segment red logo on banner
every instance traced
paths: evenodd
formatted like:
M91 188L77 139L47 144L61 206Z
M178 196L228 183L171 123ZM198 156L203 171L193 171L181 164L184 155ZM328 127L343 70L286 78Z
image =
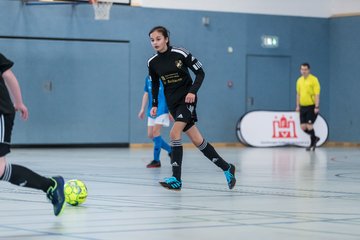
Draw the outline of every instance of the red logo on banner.
M277 116L275 116L275 120L273 122L273 138L297 138L295 125L295 121L293 120L291 116L290 116L288 120L285 116L283 116L279 119L281 120L277 120Z

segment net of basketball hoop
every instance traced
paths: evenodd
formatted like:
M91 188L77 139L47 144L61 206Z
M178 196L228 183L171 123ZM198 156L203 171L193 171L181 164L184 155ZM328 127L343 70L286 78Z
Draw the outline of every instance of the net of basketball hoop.
M111 0L89 0L89 3L92 4L94 11L94 16L95 20L109 20L110 18L110 11L113 4L113 1Z

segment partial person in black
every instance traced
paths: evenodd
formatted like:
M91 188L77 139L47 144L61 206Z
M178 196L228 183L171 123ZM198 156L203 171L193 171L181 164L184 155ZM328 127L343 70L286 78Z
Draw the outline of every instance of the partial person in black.
M6 181L19 186L38 189L44 191L51 202L52 202L54 214L57 216L61 213L65 205L64 189L64 179L60 176L48 178L42 176L21 165L11 164L6 162L6 156L10 151L11 134L15 116L15 111L19 111L23 120L27 120L29 115L27 107L24 105L20 88L18 81L11 69L13 62L7 59L4 55L0 53L0 181ZM14 105L9 95L11 94L14 103Z
M148 60L149 75L152 80L153 103L152 104L151 115L156 117L158 103L159 79L163 82L165 95L169 110L175 121L170 133L172 151L171 160L173 176L159 183L164 187L171 190L180 190L182 186L181 175L181 170L183 151L181 138L182 132L185 132L192 142L206 157L223 170L227 180L228 186L231 190L235 185L236 181L235 176L235 166L226 162L216 151L211 144L204 139L195 124L197 121L196 109L197 97L197 93L204 79L205 75L201 63L186 50L182 48L172 47L170 44L168 31L165 27L157 26L152 29L149 33L150 40L156 54ZM194 82L189 73L189 69L196 75Z

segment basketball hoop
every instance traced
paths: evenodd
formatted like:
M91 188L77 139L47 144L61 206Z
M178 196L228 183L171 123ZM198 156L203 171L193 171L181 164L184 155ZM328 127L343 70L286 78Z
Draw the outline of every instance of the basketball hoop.
M89 0L90 4L92 4L94 11L95 20L109 20L110 18L110 10L112 6L113 2L110 0Z

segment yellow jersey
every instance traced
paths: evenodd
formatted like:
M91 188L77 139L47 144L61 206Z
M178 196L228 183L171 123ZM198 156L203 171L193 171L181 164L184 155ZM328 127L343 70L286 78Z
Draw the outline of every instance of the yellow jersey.
M319 95L320 93L320 85L318 79L314 75L310 74L305 78L302 76L298 78L296 86L296 90L298 95L299 95L299 100L300 106L306 106L315 105L315 95Z

